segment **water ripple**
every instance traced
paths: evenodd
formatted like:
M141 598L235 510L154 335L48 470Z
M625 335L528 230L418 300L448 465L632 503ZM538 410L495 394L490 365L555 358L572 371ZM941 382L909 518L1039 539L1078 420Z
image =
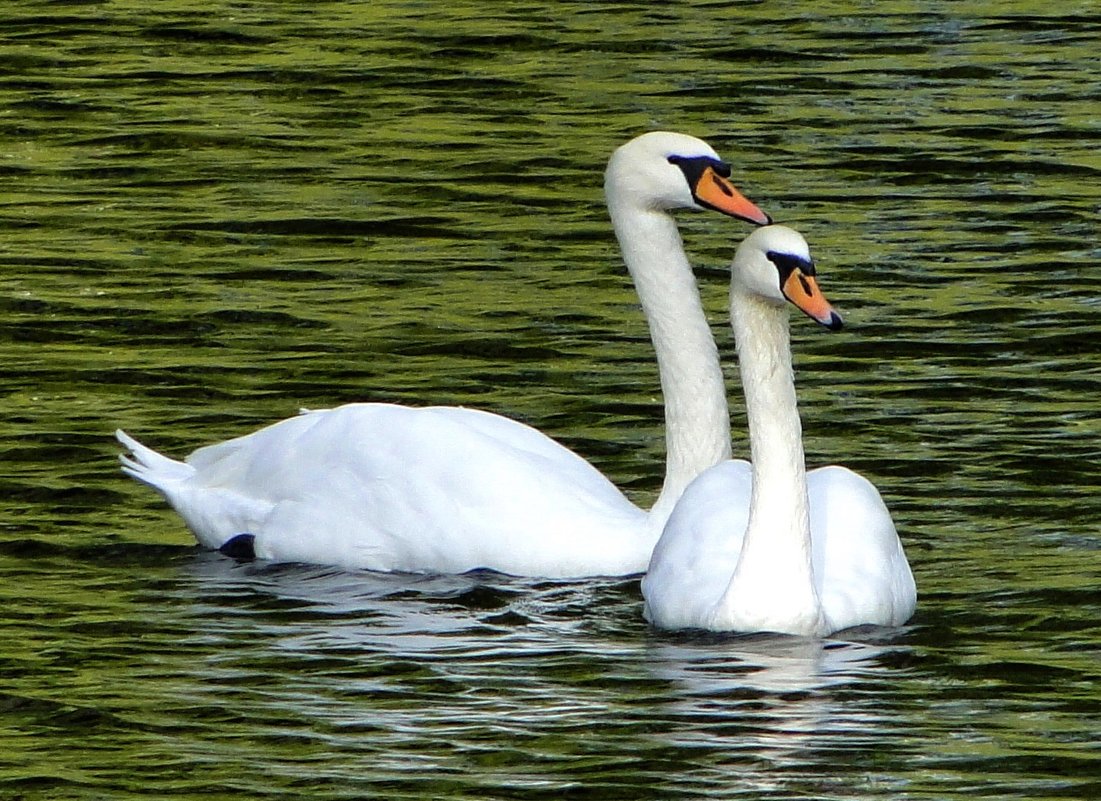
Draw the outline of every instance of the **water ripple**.
M1101 19L1087 3L1045 9L1032 4L814 4L540 5L280 4L59 4L33 1L0 12L0 260L0 394L6 405L0 449L0 594L6 731L0 796L73 798L238 795L259 798L1097 798L1099 580L1096 322L1098 79L1095 42ZM119 476L111 430L123 425L176 455L311 407L364 399L477 405L518 417L576 447L644 503L660 487L662 458L656 373L645 330L602 210L601 173L610 148L650 127L701 133L733 161L736 182L780 220L804 229L847 330L830 336L793 321L808 457L813 464L841 461L869 475L888 498L917 575L921 601L913 623L899 632L857 631L835 640L660 635L642 622L637 581L543 582L482 574L454 577L379 576L296 566L241 565L200 552L152 494ZM742 228L687 213L680 220L728 366L735 362L725 323L726 267ZM735 431L745 430L738 386L730 385Z

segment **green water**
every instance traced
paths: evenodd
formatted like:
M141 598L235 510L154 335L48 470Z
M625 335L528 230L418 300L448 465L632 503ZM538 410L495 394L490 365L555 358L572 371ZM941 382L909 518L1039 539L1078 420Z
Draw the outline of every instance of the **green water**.
M240 798L744 798L1089 799L1101 796L1101 502L1098 497L1098 213L1101 209L1101 17L1090 2L791 3L251 3L19 2L0 11L0 569L0 797L17 799ZM655 127L702 135L732 162L744 193L811 240L823 286L848 323L838 335L793 320L808 460L845 463L872 478L891 506L919 585L919 612L906 630L815 643L778 638L673 638L646 629L636 581L545 582L485 576L413 579L290 566L238 565L196 550L176 517L117 471L116 426L176 455L310 408L358 400L473 404L528 421L584 454L641 502L652 500L664 467L657 380L646 332L602 207L602 166L614 146ZM680 216L728 367L736 433L745 429L725 315L725 268L745 227L710 214Z

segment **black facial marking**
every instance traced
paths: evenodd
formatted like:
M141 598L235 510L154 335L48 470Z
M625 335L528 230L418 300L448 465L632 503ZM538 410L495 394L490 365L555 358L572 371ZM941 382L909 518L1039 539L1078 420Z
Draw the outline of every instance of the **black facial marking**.
M783 285L794 271L798 270L805 276L816 276L813 261L807 258L783 252L769 251L765 255L778 269L780 276L780 284Z
M731 168L729 164L710 157L703 156L695 157L686 157L673 155L668 157L668 162L680 168L693 191L703 174L709 168L717 174L725 178L729 177L731 173Z

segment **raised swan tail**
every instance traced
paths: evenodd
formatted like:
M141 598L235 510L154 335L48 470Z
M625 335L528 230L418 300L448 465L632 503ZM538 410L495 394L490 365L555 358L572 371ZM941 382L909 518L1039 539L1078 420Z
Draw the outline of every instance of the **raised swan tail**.
M145 446L121 430L115 430L116 439L131 453L119 455L123 472L135 479L165 493L169 484L186 479L194 474L194 468L182 462L168 458Z

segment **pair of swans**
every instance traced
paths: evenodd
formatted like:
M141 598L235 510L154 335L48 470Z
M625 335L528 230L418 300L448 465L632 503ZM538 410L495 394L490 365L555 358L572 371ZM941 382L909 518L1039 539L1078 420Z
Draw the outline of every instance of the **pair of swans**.
M848 539L831 533L826 548L812 548L809 529L768 540L782 500L789 514L806 521L806 487L786 332L785 296L828 327L840 322L816 289L805 242L789 228L760 228L738 250L732 272L754 279L735 283L773 316L773 328L760 333L751 319L741 334L765 343L772 358L788 360L758 365L786 377L794 420L778 424L766 406L750 411L754 488L774 480L804 486L802 494L754 490L751 502L744 463L730 462L730 427L721 365L671 210L702 207L759 224L772 222L729 182L730 169L704 141L678 134L650 133L633 140L614 152L605 175L605 193L616 234L646 315L659 364L666 419L666 476L659 498L648 512L638 508L588 462L532 428L510 419L472 409L364 403L305 413L246 436L201 449L179 463L118 432L132 456L123 457L123 471L161 492L203 545L234 555L390 571L459 573L483 567L511 574L562 577L648 573L644 583L647 617L660 627L824 634L856 623L899 624L909 617L905 601L880 596L879 584L897 585L903 597L909 570L888 514L873 486L841 468L827 468L826 477L848 489L855 481L861 492L826 489L831 530L852 532ZM860 586L827 592L835 560L798 565L840 540L852 550L864 549L862 537L876 545L862 572L848 571L832 581L875 580L874 599L857 604ZM701 600L722 581L702 582L700 572L719 573L720 562L695 549L723 539L724 555L735 554L725 579L743 571L737 553L742 541L756 567L747 583L767 589L759 603L740 590ZM688 504L717 509L715 520L733 520L741 509L743 525L720 534L714 524L688 509ZM863 620L825 608L841 597ZM756 440L782 446L783 456L762 454ZM755 384L763 379L748 370L743 337L743 381ZM783 602L771 617L758 609L780 594ZM812 488L811 518L826 505ZM892 542L900 559L882 560ZM745 509L752 523L743 539ZM783 592L793 582L801 591Z

